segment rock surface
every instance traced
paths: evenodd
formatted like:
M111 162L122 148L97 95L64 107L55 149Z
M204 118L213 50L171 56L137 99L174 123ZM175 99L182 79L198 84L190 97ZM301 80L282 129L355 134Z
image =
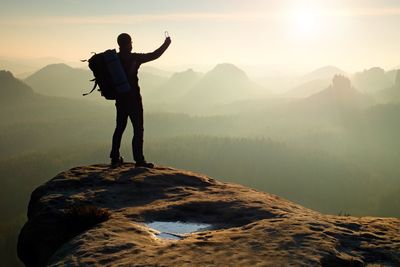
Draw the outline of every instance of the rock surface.
M200 174L164 167L158 167L153 169L136 168L128 163L113 170L107 165L97 165L74 168L60 174L33 192L28 210L28 220L20 234L18 248L19 255L27 266L144 266L360 266L400 266L400 219L388 218L337 216L324 215L271 194L261 192L239 185L220 182ZM99 223L69 239L62 238L70 228L62 219L71 206L90 205L108 210L110 214L108 220ZM155 221L180 221L209 223L215 225L215 229L190 234L181 240L158 239L152 230L142 222Z

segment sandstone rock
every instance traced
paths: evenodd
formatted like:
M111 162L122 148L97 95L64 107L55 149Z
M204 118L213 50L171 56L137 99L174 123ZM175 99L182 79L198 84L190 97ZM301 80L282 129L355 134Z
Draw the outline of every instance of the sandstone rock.
M34 191L29 204L28 220L20 234L18 249L20 257L27 266L221 266L400 266L400 219L388 218L337 216L324 215L271 194L261 192L239 185L220 182L206 176L186 171L164 167L150 168L134 168L134 164L124 164L121 168L112 169L107 165L97 165L74 168L60 174ZM198 222L213 224L215 229L190 234L181 240L169 240L156 238L153 231L142 222L157 221L175 221ZM99 224L89 224L78 230L71 230L85 220L78 217L68 221L71 207L88 207L95 207L89 210L100 211Z

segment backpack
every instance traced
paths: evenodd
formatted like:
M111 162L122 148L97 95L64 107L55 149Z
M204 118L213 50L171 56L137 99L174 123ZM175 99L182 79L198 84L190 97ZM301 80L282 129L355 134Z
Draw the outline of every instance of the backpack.
M125 72L122 66L118 55L115 49L111 49L101 53L95 54L88 60L88 65L92 72L95 78L91 80L94 84L93 89L88 93L82 95L85 96L91 93L99 86L100 94L108 100L115 100L118 95L128 92L132 90L128 80Z

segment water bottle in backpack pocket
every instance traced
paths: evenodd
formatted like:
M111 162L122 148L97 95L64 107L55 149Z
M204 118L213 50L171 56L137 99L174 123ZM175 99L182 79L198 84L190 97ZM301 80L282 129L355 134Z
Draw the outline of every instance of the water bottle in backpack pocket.
M89 67L92 71L95 79L91 80L95 82L93 89L88 93L83 95L87 95L94 91L97 85L99 86L99 90L102 96L110 100L116 99L116 96L131 91L132 89L130 85L117 53L115 49L110 50L106 50L105 52L93 55L88 61L89 63Z

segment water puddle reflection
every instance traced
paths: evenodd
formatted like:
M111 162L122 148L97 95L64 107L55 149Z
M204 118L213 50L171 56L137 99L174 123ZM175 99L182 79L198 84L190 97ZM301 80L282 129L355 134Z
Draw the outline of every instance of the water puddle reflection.
M212 224L199 223L179 222L181 221L173 222L153 221L155 222L144 223L149 227L157 231L159 233L155 235L159 238L180 240L184 238L188 234L195 232L205 231L212 229Z

